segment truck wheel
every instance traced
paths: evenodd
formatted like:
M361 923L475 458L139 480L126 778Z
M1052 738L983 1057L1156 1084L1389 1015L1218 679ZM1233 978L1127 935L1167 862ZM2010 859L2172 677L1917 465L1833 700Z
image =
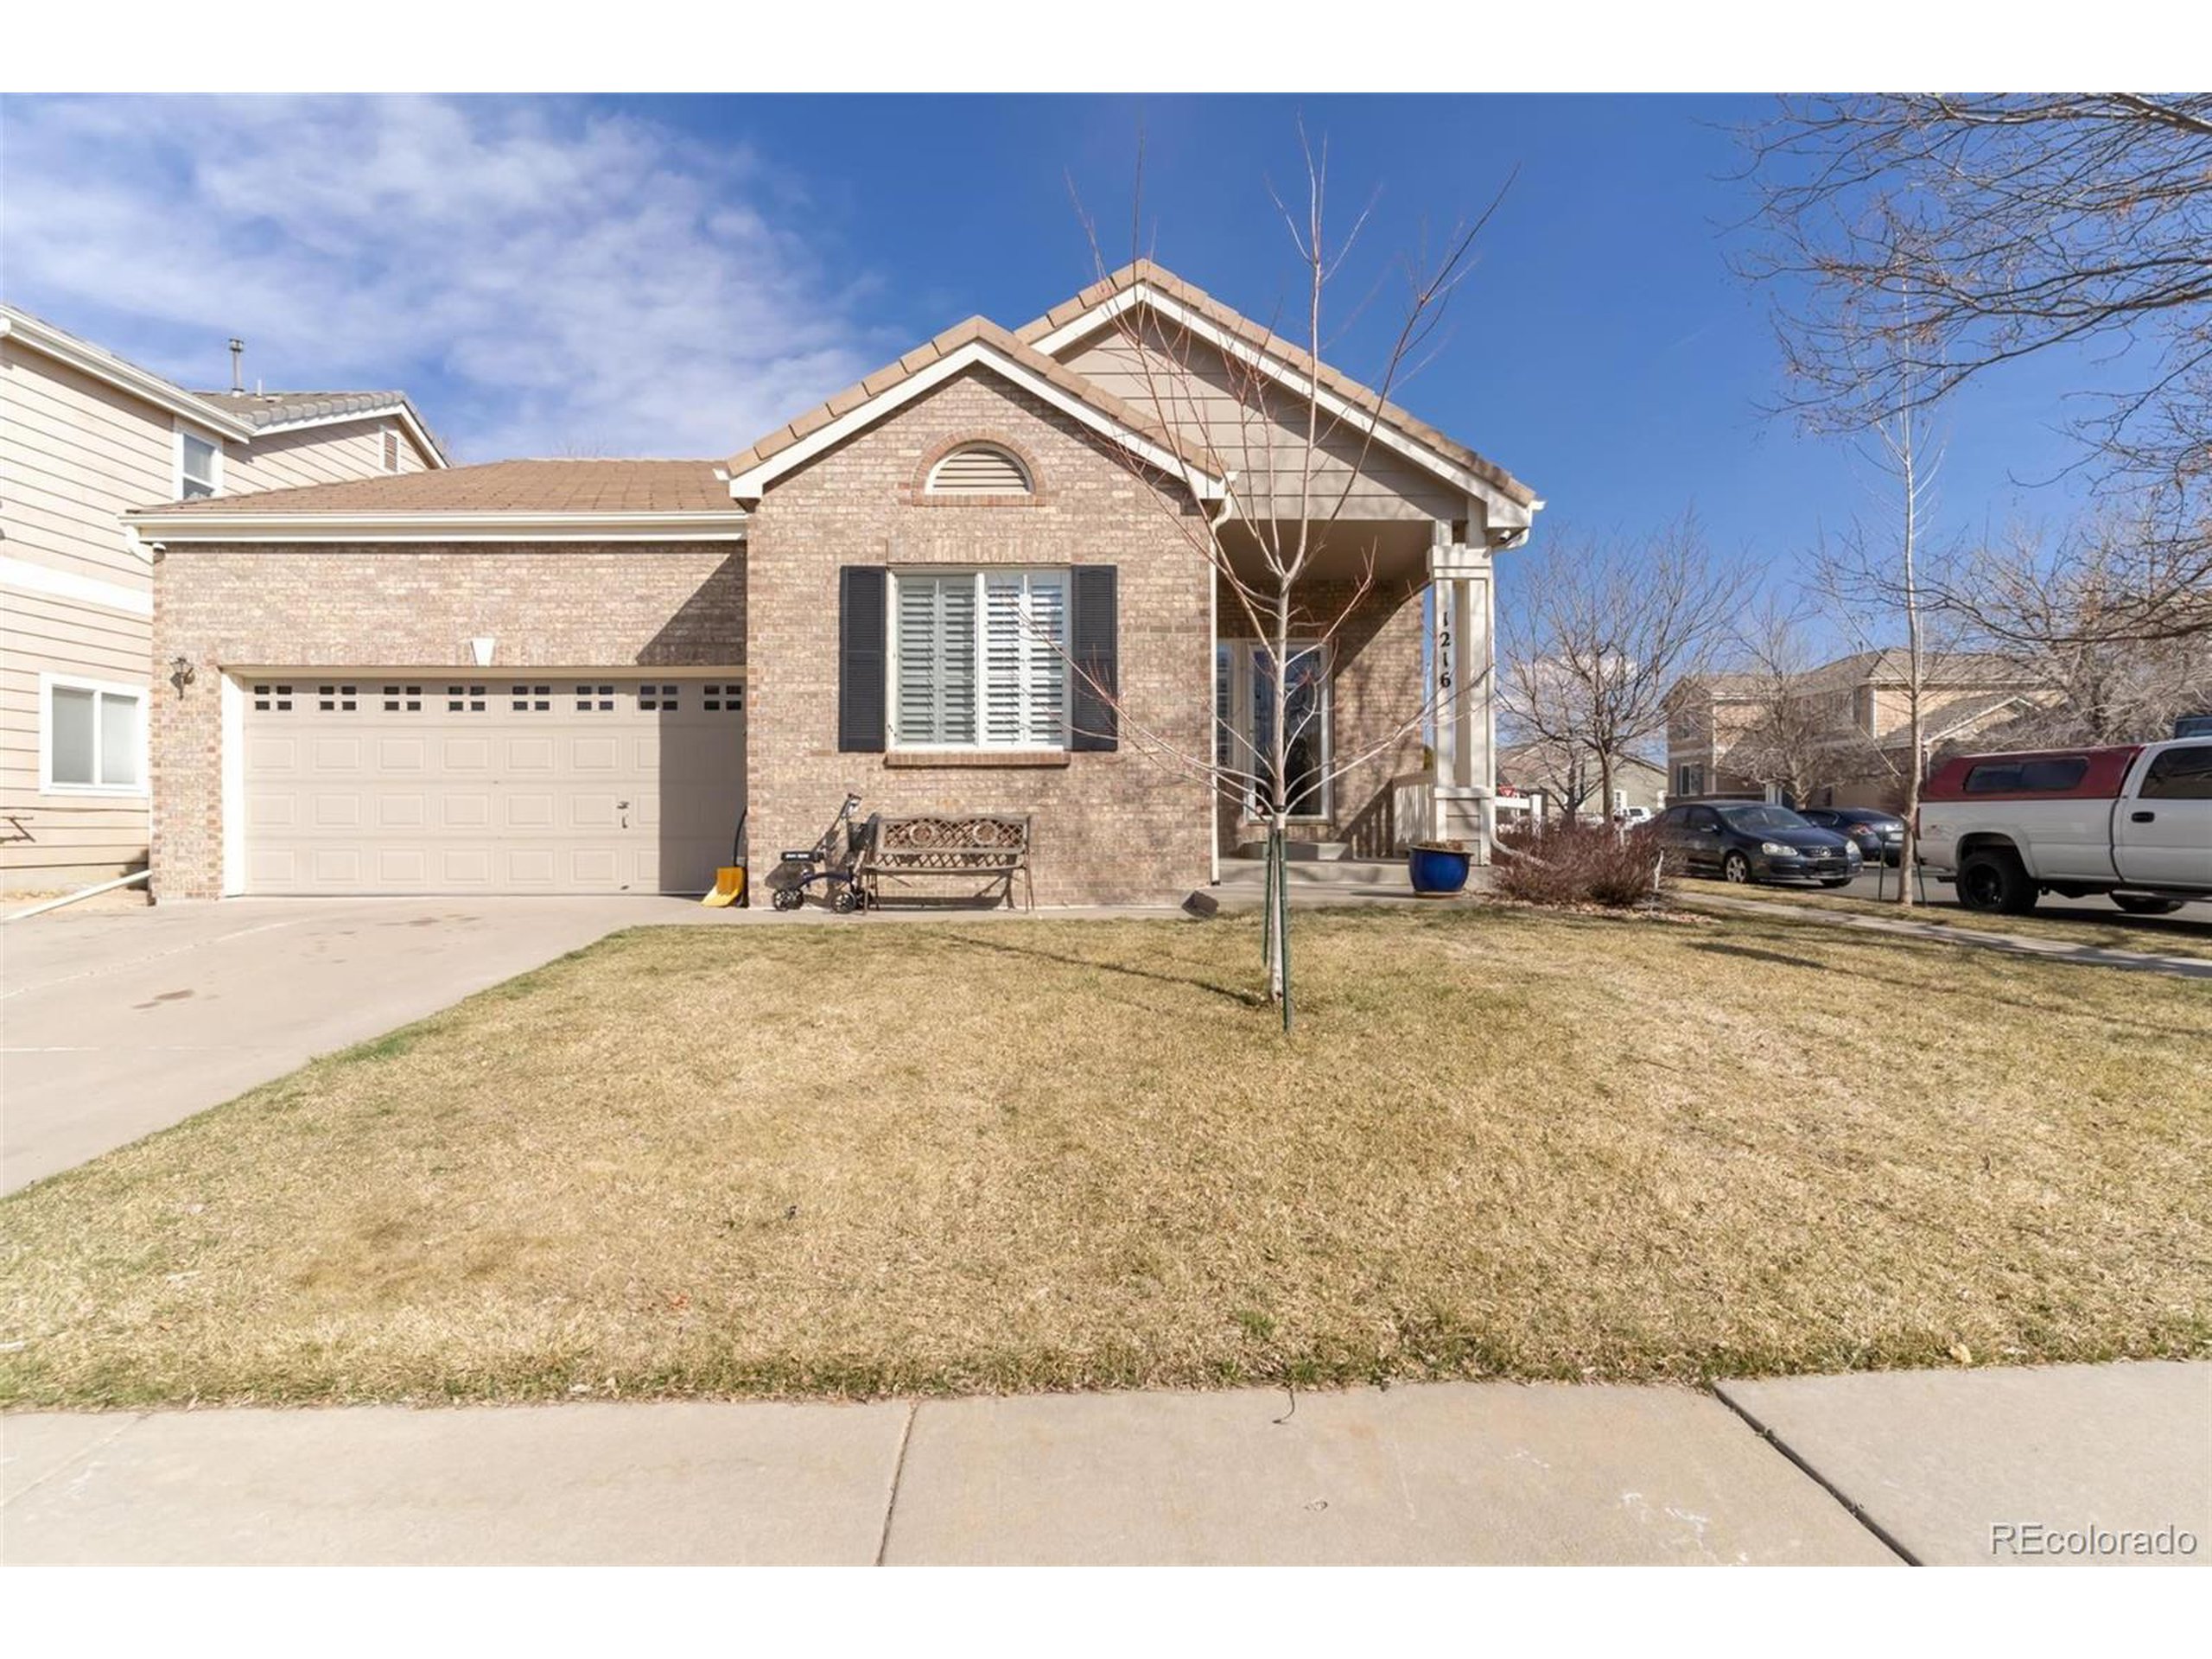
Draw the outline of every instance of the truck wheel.
M2114 904L2124 912L2133 915L2157 915L2170 914L2181 909L2183 901L2146 895L2116 893L2112 895Z
M1748 884L1751 879L1751 865L1744 854L1732 852L1726 855L1722 863L1722 878L1730 883Z
M1973 911L1994 913L2023 914L2034 910L2037 892L2016 855L2007 849L1984 849L1967 855L1958 866L1955 890L1963 906Z

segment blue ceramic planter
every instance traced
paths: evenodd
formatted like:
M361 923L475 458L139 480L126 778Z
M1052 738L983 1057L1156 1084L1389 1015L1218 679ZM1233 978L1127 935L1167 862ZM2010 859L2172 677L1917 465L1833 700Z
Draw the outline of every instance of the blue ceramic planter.
M1471 854L1466 851L1455 851L1431 847L1416 846L1408 849L1408 864L1412 887L1418 895L1444 895L1456 893L1463 890L1469 878Z

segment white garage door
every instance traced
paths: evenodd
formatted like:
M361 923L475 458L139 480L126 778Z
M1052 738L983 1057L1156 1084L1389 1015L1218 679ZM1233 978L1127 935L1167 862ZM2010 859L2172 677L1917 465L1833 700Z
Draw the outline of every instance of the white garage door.
M449 671L361 671L339 680L327 670L256 675L245 683L245 869L246 891L260 894L702 892L727 857L744 793L744 702L741 680L617 677L452 678Z

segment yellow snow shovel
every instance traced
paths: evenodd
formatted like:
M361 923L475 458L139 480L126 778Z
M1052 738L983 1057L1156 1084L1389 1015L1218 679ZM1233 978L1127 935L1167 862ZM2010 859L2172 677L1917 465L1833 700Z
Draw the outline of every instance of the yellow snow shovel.
M747 890L747 856L745 841L745 814L741 811L733 845L731 865L717 868L715 888L702 897L701 904L706 907L724 908L732 906L750 907Z

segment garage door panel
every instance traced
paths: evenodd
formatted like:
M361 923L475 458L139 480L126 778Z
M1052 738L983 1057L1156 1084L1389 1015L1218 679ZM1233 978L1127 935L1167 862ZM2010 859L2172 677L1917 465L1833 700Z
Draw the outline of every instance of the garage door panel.
M480 737L448 737L440 743L439 764L446 775L489 776L491 768L491 745L488 740Z
M377 743L376 766L383 775L423 775L429 771L429 750L428 743L420 737L384 737Z
M555 826L556 817L556 799L552 794L536 791L522 791L509 790L498 796L505 829L521 831L549 830Z
M359 696L256 698L245 718L245 880L251 893L700 891L725 857L744 793L742 689L734 683L642 682L611 675L588 682L454 683L419 670L414 677L361 685Z

